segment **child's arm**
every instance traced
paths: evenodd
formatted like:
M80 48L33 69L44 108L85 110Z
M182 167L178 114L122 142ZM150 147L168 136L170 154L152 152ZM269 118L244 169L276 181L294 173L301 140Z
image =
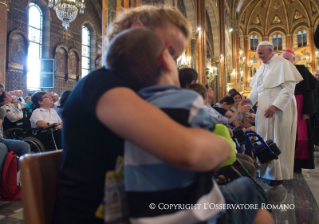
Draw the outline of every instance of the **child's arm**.
M162 160L180 169L196 171L208 171L216 169L226 160L231 156L231 148L229 144L225 139L221 138L207 130L196 128L187 128L170 119L164 112L142 99L134 92L128 88L118 87L106 92L98 101L96 109L96 114L98 118L105 126L109 128L121 137L132 142Z

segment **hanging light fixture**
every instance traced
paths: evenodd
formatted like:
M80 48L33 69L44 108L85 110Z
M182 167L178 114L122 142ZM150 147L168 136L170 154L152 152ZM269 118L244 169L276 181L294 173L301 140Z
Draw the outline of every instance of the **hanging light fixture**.
M51 9L53 7L56 12L57 16L62 22L62 26L66 28L67 30L70 24L70 23L76 19L78 12L78 7L81 15L82 14L84 13L85 5L84 0L50 0L48 5Z

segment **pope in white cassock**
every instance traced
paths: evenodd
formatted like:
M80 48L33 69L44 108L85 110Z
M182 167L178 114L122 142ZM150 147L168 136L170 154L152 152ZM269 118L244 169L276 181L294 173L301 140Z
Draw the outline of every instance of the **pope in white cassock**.
M254 104L258 101L258 109L256 119L256 131L264 140L273 139L281 151L279 158L261 166L261 177L270 180L270 185L280 185L283 179L293 179L294 156L297 122L297 109L294 95L294 91L296 84L303 80L298 71L292 63L274 54L273 46L270 42L264 41L259 44L257 48L257 52L263 64L257 71L250 84L252 88L251 92L246 100L243 100L242 104L250 103Z

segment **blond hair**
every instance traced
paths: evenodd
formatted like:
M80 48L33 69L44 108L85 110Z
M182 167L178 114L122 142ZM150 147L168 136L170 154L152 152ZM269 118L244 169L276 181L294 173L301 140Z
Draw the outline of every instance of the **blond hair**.
M176 26L184 35L188 40L191 35L191 26L187 19L175 7L161 6L157 6L145 5L139 7L127 9L123 13L118 16L115 21L110 24L107 35L106 39L107 43L113 39L115 35L124 30L130 28L133 23L138 21L142 22L145 27L152 29L162 27L167 23L170 23Z

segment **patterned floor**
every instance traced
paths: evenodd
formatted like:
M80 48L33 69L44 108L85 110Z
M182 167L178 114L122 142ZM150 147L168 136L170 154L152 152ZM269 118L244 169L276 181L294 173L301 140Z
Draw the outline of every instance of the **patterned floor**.
M264 180L258 178L257 180L260 184L267 192L269 204L278 205L278 206L286 204L293 205L294 209L285 208L273 209L272 212L276 224L315 224L319 223L319 206L318 208L319 200L319 151L315 152L316 170L303 170L301 174L295 174L293 180L288 181L284 181L284 184L280 186L272 188L268 186ZM0 224L23 224L23 211L21 199L10 202L2 201L0 198Z

